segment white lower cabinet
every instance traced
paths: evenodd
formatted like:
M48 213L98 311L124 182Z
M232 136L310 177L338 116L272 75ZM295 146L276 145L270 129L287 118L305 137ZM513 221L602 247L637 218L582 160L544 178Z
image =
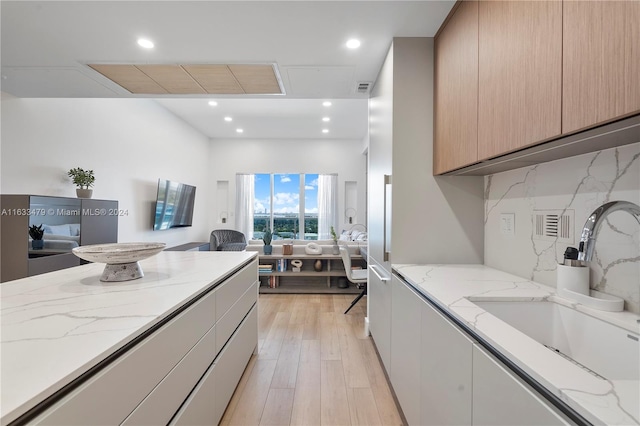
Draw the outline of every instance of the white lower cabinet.
M504 426L521 425L543 425L548 426L573 424L553 407L539 396L517 377L503 366L483 349L475 345L473 351L473 425L480 425Z
M369 272L368 282L369 316L369 330L372 336L381 359L387 372L391 371L391 281L382 281L374 272Z
M171 422L170 425L190 425L197 426L218 424L249 360L255 346L255 339L257 335L257 308L255 305L227 344L216 360L209 368Z
M466 334L456 327L438 311L425 301L421 300L422 304L420 329L421 333L420 408L420 424L437 426L448 425L471 425L472 409L472 350L474 343Z
M258 309L256 304L245 320L241 329L236 334L223 350L216 363L219 371L215 379L216 383L215 390L216 422L212 424L217 424L223 415L230 400L238 384L256 346L258 335Z
M185 395L188 395L201 378L202 374L208 367L216 354L216 326L214 326L198 343L170 372L125 420L122 424L127 426L142 425L154 425L167 424L178 410L184 401Z
M456 325L410 286L394 275L392 280L391 321L391 357L390 368L385 366L401 408L409 425L439 426L448 425L516 426L521 425L569 425L573 423L510 370L497 360L475 341L472 336Z
M421 356L420 336L421 308L424 303L409 287L393 275L391 285L392 299L391 310L392 314L391 327L391 369L389 375L398 400L408 423L412 425L421 424L420 415L420 374L415 373L420 370L422 361Z

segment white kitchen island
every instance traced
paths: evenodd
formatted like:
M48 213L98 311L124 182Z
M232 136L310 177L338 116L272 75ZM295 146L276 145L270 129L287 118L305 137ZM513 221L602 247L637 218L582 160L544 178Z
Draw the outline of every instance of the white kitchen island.
M1 424L167 424L193 424L218 422L257 343L257 253L248 252L165 252L140 262L146 276L138 280L106 283L99 280L104 264L89 264L1 284Z

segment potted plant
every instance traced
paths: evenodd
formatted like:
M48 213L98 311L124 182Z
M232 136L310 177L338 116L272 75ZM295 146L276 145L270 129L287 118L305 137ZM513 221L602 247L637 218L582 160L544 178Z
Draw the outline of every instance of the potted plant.
M91 198L93 190L90 189L93 185L95 181L94 173L93 170L85 170L81 168L73 168L68 171L68 176L72 178L73 183L77 186L76 192L78 198Z
M32 225L29 228L29 234L32 239L32 247L34 250L43 249L44 245L43 237L44 231L42 223L40 226Z
M330 229L331 236L333 241L332 253L335 255L341 254L340 253L338 245L338 237L333 226L331 226Z
M270 230L266 229L263 235L264 250L264 254L267 255L271 255L272 253L272 247L271 243L272 239L272 234Z

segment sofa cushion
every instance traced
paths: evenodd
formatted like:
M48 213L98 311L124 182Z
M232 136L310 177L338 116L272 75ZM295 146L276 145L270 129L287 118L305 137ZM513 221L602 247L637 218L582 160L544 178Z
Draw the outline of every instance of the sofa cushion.
M51 234L67 236L72 236L70 227L67 223L62 225L45 225L43 226L45 235L46 234Z

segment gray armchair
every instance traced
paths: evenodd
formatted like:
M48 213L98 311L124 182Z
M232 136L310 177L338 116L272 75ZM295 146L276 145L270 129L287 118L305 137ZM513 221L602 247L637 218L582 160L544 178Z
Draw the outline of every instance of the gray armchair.
M235 230L220 229L218 230L212 230L210 237L210 251L244 251L247 245L246 239L243 233Z

